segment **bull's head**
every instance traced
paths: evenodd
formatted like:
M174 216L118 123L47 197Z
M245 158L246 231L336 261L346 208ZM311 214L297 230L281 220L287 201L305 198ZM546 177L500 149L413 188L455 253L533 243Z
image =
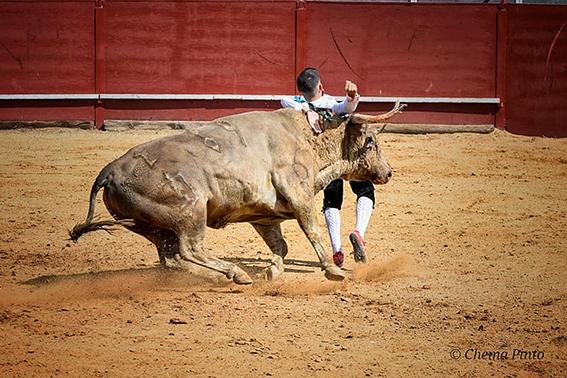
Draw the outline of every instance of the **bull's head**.
M348 160L354 164L354 169L343 177L348 180L363 181L368 180L376 184L386 184L392 176L392 169L386 160L378 142L378 137L384 129L386 125L377 123L388 118L401 111L405 106L398 102L392 110L387 113L375 116L359 114L354 114L348 118L348 122L346 126L343 150Z
M377 125L359 124L349 122L347 125L345 143L343 147L348 160L354 164L354 169L343 177L348 180L363 181L369 180L375 184L386 184L392 175L392 170L385 158L377 139L379 134L383 131L384 126L379 128Z

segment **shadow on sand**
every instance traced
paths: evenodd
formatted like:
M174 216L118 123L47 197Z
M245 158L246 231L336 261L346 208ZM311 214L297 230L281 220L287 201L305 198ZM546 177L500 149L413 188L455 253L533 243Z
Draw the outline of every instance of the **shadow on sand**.
M40 287L42 286L78 282L97 282L101 284L116 285L133 284L138 286L146 284L162 288L178 288L190 286L226 286L230 284L230 280L225 279L223 275L199 266L190 266L188 270L167 269L157 265L153 267L147 267L66 274L44 275L20 282L20 284ZM247 272L255 281L264 279L265 270L271 263L271 259L253 258L241 258L227 257L222 259L234 263ZM318 262L292 259L286 259L284 263L286 273L310 274L319 269Z
M237 264L249 274L255 277L263 276L265 270L271 263L271 259L255 258L242 258L226 257L222 259ZM311 273L320 268L320 264L318 262L292 259L284 259L285 272L290 273ZM309 269L300 269L301 267L307 268Z

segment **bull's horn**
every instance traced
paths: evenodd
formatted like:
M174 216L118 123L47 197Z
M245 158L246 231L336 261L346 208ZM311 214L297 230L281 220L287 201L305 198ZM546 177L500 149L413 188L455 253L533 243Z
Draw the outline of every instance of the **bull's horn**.
M398 100L392 109L386 113L374 116L370 115L358 114L353 114L350 119L350 123L351 122L355 124L372 123L376 123L379 121L387 119L400 112L408 105L404 104L400 104Z

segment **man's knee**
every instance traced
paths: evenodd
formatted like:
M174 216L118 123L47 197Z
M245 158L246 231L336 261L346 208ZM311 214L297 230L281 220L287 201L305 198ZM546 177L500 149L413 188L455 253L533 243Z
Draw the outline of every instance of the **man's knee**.
M369 181L365 181L361 182L357 181L351 181L350 184L353 191L357 196L357 200L362 197L369 198L372 202L374 206L375 203L375 192L374 185Z
M343 179L338 179L331 182L324 190L323 211L324 211L328 208L336 208L340 210L342 205L343 197Z

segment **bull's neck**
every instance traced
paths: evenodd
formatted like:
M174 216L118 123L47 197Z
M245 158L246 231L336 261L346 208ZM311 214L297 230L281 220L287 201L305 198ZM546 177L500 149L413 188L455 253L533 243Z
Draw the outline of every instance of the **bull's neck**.
M317 165L314 187L315 194L324 188L332 181L353 172L356 168L356 164L348 159L345 136L345 127L342 126L336 129L327 130L321 134L315 136L312 132L307 138L317 157L316 167Z
M306 117L303 113L295 111L288 111L286 116L291 116L294 128L300 125L299 130L302 134L303 139L307 141L315 155L315 169L314 192L317 193L327 186L331 181L352 173L357 169L358 165L352 158L348 156L347 140L345 134L345 125L342 125L335 129L329 129L320 134L315 134L308 123Z
M322 190L331 182L345 175L354 170L354 165L353 163L343 159L336 161L329 165L320 169L315 178L314 187L314 192L317 193Z

